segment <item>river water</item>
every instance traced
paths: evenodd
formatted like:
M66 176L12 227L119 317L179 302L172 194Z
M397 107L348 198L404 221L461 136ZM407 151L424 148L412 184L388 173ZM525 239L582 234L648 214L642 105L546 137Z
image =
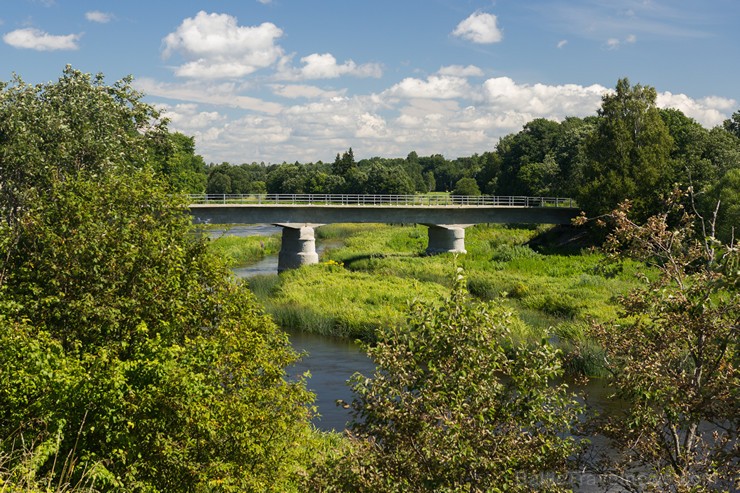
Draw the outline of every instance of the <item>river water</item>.
M352 393L346 381L357 371L370 377L374 368L373 364L358 344L345 339L322 336L294 331L289 334L294 349L303 354L301 360L288 371L291 376L296 376L308 371L311 376L306 387L317 395L315 403L319 414L314 423L317 428L327 431L334 430L344 430L348 421L351 417L348 409L336 404L336 400L352 401ZM268 236L282 232L280 227L268 225L236 225L230 228L218 229L210 229L206 232L213 238L225 235L244 237L249 236ZM267 257L251 265L233 269L237 277L247 278L259 275L277 274L278 256ZM321 253L327 246L334 246L334 242L317 244L317 253Z
M300 361L288 370L289 376L294 377L307 372L311 374L306 387L317 395L315 402L319 415L314 421L316 427L325 431L343 431L351 417L349 410L336 404L337 400L351 402L353 395L346 381L356 372L370 377L375 367L359 345L349 340L293 331L289 332L290 339L294 348L303 355ZM610 391L601 380L592 379L587 385L570 385L570 389L586 397L589 407L602 413L620 412L621 402L609 398ZM225 230L208 229L209 236L217 237L223 234L239 236L271 235L280 233L281 228L268 225L240 225ZM278 256L271 256L247 267L233 269L238 277L247 278L257 275L277 274ZM595 475L583 474L573 470L572 474L579 479L581 483L573 486L575 491L589 493L603 490L597 483ZM592 445L609 454L614 452L603 437L591 436ZM334 247L338 243L320 244L316 243L319 255L327 246ZM619 487L609 491L625 491Z
M345 429L347 422L351 417L348 410L336 404L337 400L352 401L352 393L346 381L356 372L371 376L374 366L360 346L352 341L296 331L288 331L293 348L305 355L294 367L289 369L289 375L296 376L308 371L311 375L307 387L316 394L316 405L320 416L315 422L317 428L327 431ZM228 228L207 230L211 238L223 235L244 236L267 236L280 233L281 227L267 225L238 225ZM602 382L592 380L590 384L573 389L588 395L589 405L603 411L614 403L606 397L608 393ZM269 256L252 265L233 269L237 277L246 278L258 275L277 274L278 256ZM317 242L317 251L319 254L328 246ZM336 246L336 242L330 242L329 246Z

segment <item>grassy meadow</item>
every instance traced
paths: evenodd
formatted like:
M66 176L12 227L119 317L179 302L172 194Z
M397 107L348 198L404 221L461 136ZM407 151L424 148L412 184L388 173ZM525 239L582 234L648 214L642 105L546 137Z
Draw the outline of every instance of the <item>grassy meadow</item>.
M226 234L211 241L211 248L225 259L230 267L238 267L251 264L260 260L265 257L278 254L280 249L280 238L278 235L268 236L257 236L239 237Z
M613 265L606 263L603 255L586 249L568 248L549 248L536 251L528 246L529 241L546 232L546 227L511 227L496 225L478 225L466 229L466 254L426 256L427 228L419 225L336 224L323 226L316 230L317 241L341 241L342 246L325 250L319 265L308 266L278 275L259 276L246 281L280 326L289 329L372 341L376 328L383 325L404 323L408 303L415 298L434 305L448 295L456 267L463 267L471 295L482 300L502 304L514 314L513 334L522 341L548 339L562 349L565 364L574 373L598 373L599 349L588 342L585 332L590 322L619 318L615 297L638 285L637 270L644 267L630 262ZM250 252L260 239L223 237L212 244L233 259L249 258L253 253L239 253L240 248ZM279 250L279 238L273 237L263 244L274 245L274 254Z

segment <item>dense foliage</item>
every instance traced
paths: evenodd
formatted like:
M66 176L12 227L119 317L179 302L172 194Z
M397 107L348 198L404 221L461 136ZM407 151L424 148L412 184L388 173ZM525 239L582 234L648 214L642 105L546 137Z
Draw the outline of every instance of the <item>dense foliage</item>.
M569 433L576 422L579 407L564 385L553 383L562 373L555 351L545 342L532 346L519 345L510 338L511 315L495 304L475 301L467 296L464 278L459 271L452 294L441 306L417 302L411 305L406 323L380 330L378 343L367 349L377 368L372 376L355 375L351 382L355 395L351 406L354 419L348 432L354 449L314 479L328 491L406 492L455 491L459 492L558 490L558 479L567 477L569 460L577 455L579 444Z
M107 87L101 76L93 77L68 68L57 82L30 87L17 78L0 91L0 212L0 426L0 458L11 460L3 469L27 471L26 477L48 478L48 484L87 484L106 491L190 491L212 489L227 491L284 491L296 467L296 440L306 432L311 397L300 380L286 381L285 368L296 359L285 334L278 330L247 290L233 283L223 262L210 253L203 239L194 234L184 200L171 192L173 188L156 174L174 139L126 80Z
M605 349L605 363L610 373L610 384L625 403L624 413L602 417L597 430L613 440L621 454L607 456L597 469L603 476L631 491L729 491L737 488L740 468L740 297L738 292L740 256L736 246L720 243L711 233L712 220L689 214L680 206L682 197L676 192L670 212L652 217L642 226L629 219L629 202L610 214L616 226L606 246L618 258L628 255L654 265L660 275L645 281L647 285L620 298L627 320L595 325L591 334Z

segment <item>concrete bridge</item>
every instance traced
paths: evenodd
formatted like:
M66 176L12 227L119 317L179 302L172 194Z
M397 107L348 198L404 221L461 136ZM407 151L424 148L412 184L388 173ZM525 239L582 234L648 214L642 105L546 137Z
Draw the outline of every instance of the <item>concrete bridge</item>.
M483 223L503 223L568 224L579 212L572 200L560 198L511 196L386 195L288 194L249 195L209 195L190 195L190 211L196 223L217 224L273 224L283 228L282 241L278 264L278 272L319 262L315 247L314 228L329 223L416 223L428 226L428 254L449 252L466 253L464 240L466 227Z

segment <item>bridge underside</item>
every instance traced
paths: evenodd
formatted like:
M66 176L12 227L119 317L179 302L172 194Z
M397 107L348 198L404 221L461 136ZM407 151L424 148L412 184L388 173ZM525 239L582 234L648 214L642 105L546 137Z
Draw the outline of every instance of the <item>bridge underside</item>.
M230 205L201 204L190 206L190 211L197 223L217 224L250 224L265 223L278 225L283 228L282 241L278 265L278 272L319 262L315 244L314 228L324 224L335 223L416 223L428 226L428 246L426 251L430 254L447 253L465 253L465 228L473 224L490 223L525 223L568 224L578 213L578 209L546 207L413 207L335 206L249 205L238 204Z

